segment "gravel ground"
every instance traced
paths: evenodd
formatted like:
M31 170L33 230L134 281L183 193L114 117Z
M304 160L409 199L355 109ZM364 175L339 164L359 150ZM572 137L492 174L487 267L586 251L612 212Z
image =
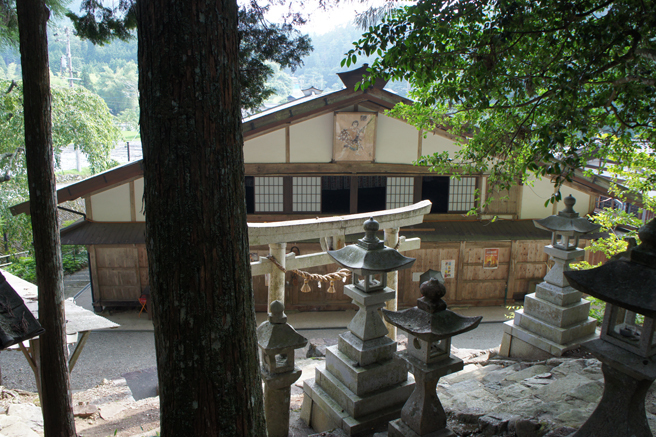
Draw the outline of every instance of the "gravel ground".
M91 388L102 383L103 379L114 380L129 372L156 367L155 349L153 331L117 331L111 332L99 331L91 333L76 365L71 376L71 387L74 392ZM19 350L11 350L0 352L0 369L2 373L2 386L36 392L34 375L25 358Z

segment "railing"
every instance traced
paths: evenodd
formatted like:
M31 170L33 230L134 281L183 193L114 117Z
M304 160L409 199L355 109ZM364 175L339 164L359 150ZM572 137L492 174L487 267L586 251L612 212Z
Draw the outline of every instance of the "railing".
M18 259L20 255L29 253L29 251L21 251L23 252L19 252L11 254L4 255L0 255L0 267L3 267L8 266L12 264L12 262L3 262L2 260L6 258L15 257L13 258Z
M332 241L332 249L340 249L345 245L345 235L363 234L363 222L372 216L384 231L385 245L403 251L419 249L421 241L419 238L406 239L399 236L399 228L406 226L410 226L422 223L424 216L430 212L431 202L426 200L406 207L374 212L333 217L268 223L249 223L249 245L269 245L269 256L274 258L280 266L288 270L297 270L331 264L334 262L325 251L301 256L296 256L293 252L286 253L287 241L300 241L321 238L323 250L328 248L327 240ZM278 300L284 303L285 289L285 273L273 262L265 257L251 264L252 276L270 274L267 307L274 301ZM394 289L398 289L398 272L388 273L388 285ZM388 309L397 310L397 300L388 302ZM395 330L390 329L392 336Z

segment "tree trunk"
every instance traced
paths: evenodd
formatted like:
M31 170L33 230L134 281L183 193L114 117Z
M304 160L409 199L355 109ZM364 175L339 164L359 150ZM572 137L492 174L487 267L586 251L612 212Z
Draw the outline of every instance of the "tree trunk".
M160 390L161 429L163 436L266 436L256 345L254 303L249 265L239 91L237 5L235 0L191 0L184 2L157 0L138 0L139 82L145 189L146 232Z
M51 126L51 103L46 25L49 14L43 0L20 0L16 2L20 35L20 48L23 79L26 160L30 198L30 209L34 242L37 282L39 293L39 320L46 332L40 336L41 350L41 402L46 436L76 436L67 362L63 286L63 275L55 194L56 188L53 161L53 150Z

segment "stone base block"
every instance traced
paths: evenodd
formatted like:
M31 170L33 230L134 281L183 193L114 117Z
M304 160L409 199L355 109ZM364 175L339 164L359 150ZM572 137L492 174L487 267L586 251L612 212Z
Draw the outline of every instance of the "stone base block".
M587 320L589 312L590 301L580 301L568 306L559 306L538 297L533 293L525 297L524 304L524 313L544 322L552 326L563 328L583 322Z
M374 392L406 381L408 373L405 362L395 354L391 359L381 363L376 363L366 366L360 366L358 363L339 351L338 346L332 346L326 349L326 369L354 393L359 396Z
M339 335L338 344L338 349L346 355L352 360L358 362L360 366L367 366L374 363L388 360L392 358L397 348L397 343L386 336L371 340L364 341L349 331Z
M358 396L331 374L325 370L324 366L318 366L316 370L315 382L351 416L357 419L374 413L379 410L401 405L409 398L414 389L414 379L411 374L408 379L396 385L362 396Z
M563 344L558 344L518 326L512 320L504 323L504 335L500 349L500 355L525 359L545 359L545 353L554 356L561 356L566 351L577 348L583 342L596 338L599 335L595 332L586 338L580 338L575 342Z
M536 297L547 301L559 306L568 306L580 301L582 296L581 292L569 286L563 288L550 284L545 281L537 285L535 293Z
M576 342L581 343L580 339L587 339L594 334L597 323L595 319L588 317L583 322L563 328L552 326L532 316L527 314L521 309L515 312L515 317L514 324L549 340L558 344L564 344Z
M321 432L340 427L348 436L355 437L370 435L377 431L384 431L389 421L399 418L405 400L397 405L388 407L371 414L356 419L351 416L317 384L315 379L304 380L304 397L301 415L301 419L317 432Z
M388 436L391 437L456 437L455 433L447 428L426 434L420 436L407 426L400 418L389 423L388 430Z

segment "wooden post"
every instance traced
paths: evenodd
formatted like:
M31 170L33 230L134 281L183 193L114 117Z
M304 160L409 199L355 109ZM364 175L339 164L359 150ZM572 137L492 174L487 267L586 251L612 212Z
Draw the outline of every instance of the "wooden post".
M338 250L346 246L345 239L345 235L343 234L339 234L341 235L337 235L333 236L333 250Z
M283 303L285 302L285 273L275 266L274 266L270 274L268 293L268 306L270 306L272 302L278 300ZM275 258L282 267L286 266L285 252L287 243L271 243L269 246L269 254Z
M398 307L398 271L387 273L387 285L396 291L396 295L394 299L388 300L386 303L386 309L392 311L396 311ZM385 245L391 248L396 248L399 241L399 228L386 228L384 231L384 239ZM388 336L393 340L396 340L396 327L385 321L385 324L389 332Z

